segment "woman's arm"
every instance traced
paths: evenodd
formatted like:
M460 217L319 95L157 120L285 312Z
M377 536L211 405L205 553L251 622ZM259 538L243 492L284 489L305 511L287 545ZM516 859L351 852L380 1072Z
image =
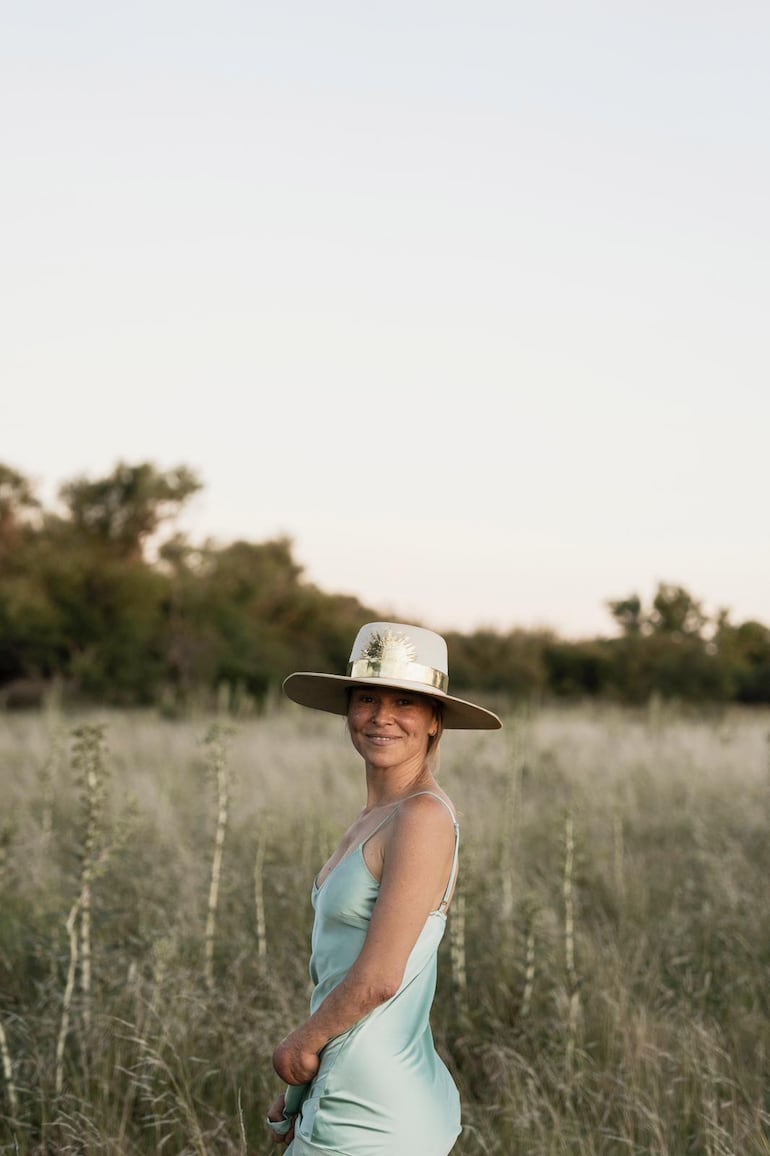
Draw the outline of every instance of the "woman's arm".
M278 1075L289 1084L304 1083L313 1078L319 1066L319 1054L330 1040L347 1031L375 1008L396 994L401 984L409 957L430 912L436 909L446 888L454 852L454 830L445 806L429 795L421 795L403 802L389 827L389 838L383 850L380 889L365 942L360 954L345 978L328 996L312 1016L280 1043L273 1054L273 1064Z

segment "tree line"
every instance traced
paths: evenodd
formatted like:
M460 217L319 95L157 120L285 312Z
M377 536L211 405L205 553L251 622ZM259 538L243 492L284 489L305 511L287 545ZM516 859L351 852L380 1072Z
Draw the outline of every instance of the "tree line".
M224 692L230 705L264 703L291 669L339 672L345 669L352 637L362 622L383 617L383 612L348 595L325 592L306 580L287 539L195 544L174 529L174 519L203 483L187 466L161 472L153 463L120 463L103 478L74 477L60 486L57 510L44 509L29 478L0 463L0 697L8 705L34 700L52 686L71 699L126 705L161 704L176 712ZM472 691L501 701L600 698L641 704L654 695L691 702L770 703L770 628L755 620L733 623L726 609L709 618L699 601L679 584L661 583L648 606L635 594L606 603L614 635L571 641L546 630L449 632L453 692Z

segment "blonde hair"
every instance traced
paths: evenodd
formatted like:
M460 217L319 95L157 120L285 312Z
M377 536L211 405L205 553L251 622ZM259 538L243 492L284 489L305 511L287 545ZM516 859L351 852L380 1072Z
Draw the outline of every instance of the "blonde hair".
M426 757L426 762L432 773L437 774L439 763L439 753L440 741L442 737L444 728L443 707L441 703L435 699L430 698L436 724L436 733L428 735L428 743Z

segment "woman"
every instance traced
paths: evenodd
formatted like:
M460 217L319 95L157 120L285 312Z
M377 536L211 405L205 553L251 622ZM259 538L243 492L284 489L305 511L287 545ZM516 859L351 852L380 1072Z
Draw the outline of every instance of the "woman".
M428 1018L436 987L436 958L457 873L459 830L453 805L434 777L442 729L497 729L503 724L492 712L448 695L447 649L444 639L430 630L396 623L377 622L364 625L355 640L346 676L294 673L282 684L288 697L301 705L346 716L351 741L365 763L367 803L313 883L312 902L315 913L310 971L314 985L309 1018L278 1044L272 1057L276 1073L288 1086L271 1107L267 1118L276 1138L290 1143L285 1156L447 1156L460 1132L459 1098L454 1082L435 1049Z

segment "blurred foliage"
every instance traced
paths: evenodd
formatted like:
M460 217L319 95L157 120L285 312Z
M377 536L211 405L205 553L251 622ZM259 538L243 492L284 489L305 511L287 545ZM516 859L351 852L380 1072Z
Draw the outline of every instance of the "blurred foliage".
M260 706L293 668L338 673L345 668L351 639L362 622L384 616L351 596L325 593L305 579L287 537L259 543L193 544L174 530L173 520L202 482L184 465L163 473L149 462L132 465L120 461L110 475L93 480L80 476L61 485L59 511L44 510L29 479L0 463L0 694L7 705L38 703L54 685L71 698L126 704L159 704L172 713L225 691L230 707ZM566 641L547 631L449 633L453 691L472 691L498 701L599 698L639 704L655 696L693 702L770 703L770 629L756 621L733 624L724 609L711 621L699 601L681 586L661 582L649 607L635 592L606 604L618 634L613 637Z

